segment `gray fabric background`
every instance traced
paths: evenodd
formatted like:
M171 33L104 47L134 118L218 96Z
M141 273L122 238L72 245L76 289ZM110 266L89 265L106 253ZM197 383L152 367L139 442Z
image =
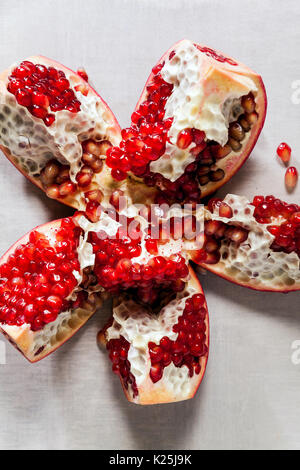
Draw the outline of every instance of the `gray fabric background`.
M8 343L6 347L6 365L0 365L0 447L7 449L96 449L197 449L300 448L300 365L293 365L291 343L300 338L299 292L288 295L259 293L238 287L208 274L202 280L209 306L211 323L211 350L206 376L195 399L179 404L139 408L126 402L117 379L111 373L107 357L98 351L95 340L96 334L109 310L93 318L85 328L55 354L36 365L29 365ZM286 139L293 148L293 164L299 164L299 144L300 105L291 104L292 82L300 78L299 52L300 42L300 3L295 0L283 2L271 0L83 0L0 0L0 70L4 69L13 62L38 53L51 57L73 68L84 64L97 89L112 108L123 126L128 124L130 115L152 66L173 43L184 37L218 48L243 61L263 75L269 98L269 112L263 133L250 159L235 178L222 190L222 194L232 191L250 197L258 193L274 193L288 200L299 201L299 186L292 195L287 195L283 184L284 170L274 157L277 144ZM28 182L2 157L0 161L0 212L1 216L0 249L1 254L20 236L36 225L72 213L69 209L49 200Z

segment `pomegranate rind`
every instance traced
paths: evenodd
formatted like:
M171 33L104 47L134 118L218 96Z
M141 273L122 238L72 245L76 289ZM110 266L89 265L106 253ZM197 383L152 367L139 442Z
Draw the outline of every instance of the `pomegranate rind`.
M239 169L243 165L250 155L258 139L264 125L267 109L267 97L265 87L261 76L245 65L226 55L227 59L233 60L237 65L232 65L227 62L219 62L203 53L202 53L206 71L203 75L203 79L209 91L210 80L218 86L220 90L227 89L233 85L239 89L243 89L240 82L240 78L250 78L255 84L257 88L257 92L255 96L256 110L258 114L258 119L246 136L242 143L242 147L240 151L236 152L231 152L228 156L221 159L216 162L216 169L224 169L225 175L223 179L215 182L211 181L202 187L200 184L201 192L201 198L207 197L228 182L231 178ZM137 111L142 102L147 98L148 94L147 87L153 80L153 71L151 73L134 110ZM168 58L171 52L175 50L178 46L186 40L184 39L173 45L159 60L156 65L160 64ZM195 44L196 47L207 47L200 44ZM134 179L141 179L132 174L131 175ZM220 55L225 55L219 51L214 51Z
M254 207L245 197L229 194L223 199L233 210L233 216L230 218L219 217L217 208L212 214L209 210L205 210L205 220L218 220L230 225L244 228L249 231L248 239L240 245L231 244L231 248L233 255L230 259L221 259L217 264L207 264L203 261L198 261L198 249L188 251L189 258L198 265L207 270L231 282L254 290L285 293L300 290L300 259L296 253L275 252L271 249L271 245L274 240L274 236L267 230L268 225L280 225L283 221L281 218L272 220L272 224L261 224L253 217ZM254 250L250 238L254 239L257 234L260 247ZM253 264L257 258L262 260L261 273ZM255 276L247 275L247 271L258 271L259 275ZM259 256L251 259L250 252L257 252Z
M40 331L32 331L28 324L17 326L0 323L0 330L9 341L29 362L33 363L37 362L51 354L72 337L92 316L102 304L101 294L93 296L93 302L87 303L88 308L80 308L72 309L59 315L56 321L48 324ZM61 219L39 226L34 229L44 234L50 239L54 236L56 231L60 228ZM20 244L25 244L29 241L30 231L17 241L0 259L0 265L6 262L8 258L16 249ZM41 342L46 337L45 328L49 336L49 342L43 345L43 350L39 351Z
M164 379L164 374L162 379L155 383L153 383L148 373L142 383L138 385L138 395L134 397L129 389L125 385L121 377L120 379L124 393L128 401L136 404L145 405L150 405L184 401L194 397L203 379L207 365L209 350L209 317L208 312L205 319L206 331L206 339L205 344L207 348L207 353L200 358L200 362L201 370L199 374L194 374L193 377L188 377L189 386L178 391L172 390ZM189 272L190 278L187 283L187 287L192 289L193 293L199 293L204 295L202 287L193 269L189 266ZM105 346L108 341L108 328L112 325L113 317L106 326L98 335L98 344ZM180 373L187 373L188 369L184 366L176 369L174 365L170 365ZM122 298L114 298L114 306L117 307L122 302ZM150 358L148 353L145 368L146 370L150 369ZM205 301L205 306L207 311L207 305ZM187 300L189 296L184 299Z
M117 145L121 138L121 129L115 116L107 104L97 92L80 75L56 61L42 56L32 56L25 60L32 62L54 67L65 72L67 78L72 77L72 81L77 85L83 85L88 88L89 94L97 99L99 104L103 108L103 112L106 116L108 121L110 122L108 139L113 145ZM99 188L110 194L115 188L120 186L117 182L112 179L108 168L104 165L103 170L99 173L94 175L91 185L87 188L82 189L78 188L75 192L68 196L64 197L58 197L57 200L68 206L81 210L85 207L84 194L87 190L95 189ZM7 91L7 87L8 79L14 66L12 66L0 74L0 103L1 101L1 96L9 95L11 101L17 109L22 109L30 119L34 122L36 126L41 126L47 129L43 121L30 114L27 109L19 105L13 95ZM39 178L29 174L20 164L17 157L13 155L9 148L0 144L0 148L9 161L29 180L43 191L45 190ZM56 114L61 112L57 110ZM69 117L72 118L72 112Z

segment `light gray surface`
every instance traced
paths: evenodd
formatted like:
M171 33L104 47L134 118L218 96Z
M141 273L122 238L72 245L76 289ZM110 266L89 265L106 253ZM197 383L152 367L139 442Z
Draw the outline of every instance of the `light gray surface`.
M107 358L96 349L95 336L104 319L98 315L62 349L37 365L29 365L11 346L7 345L7 365L0 365L0 448L71 449L154 449L197 449L300 448L300 367L291 363L291 343L300 337L299 292L288 295L260 293L237 287L211 275L201 277L209 305L211 324L211 347L207 373L196 398L188 402L143 408L126 403L117 379L111 373ZM284 171L273 155L277 144L285 139L293 147L293 163L300 166L299 147L300 106L291 103L291 83L300 78L298 51L300 47L300 4L297 0L284 2L277 0L120 0L0 0L0 70L4 69L13 62L39 52L74 68L84 63L95 86L111 106L123 126L128 124L130 115L152 66L173 43L184 37L218 48L243 61L263 75L269 98L269 113L263 133L250 159L234 179L221 193L234 192L251 197L258 193L274 193L288 200L299 201L299 187L290 197L286 194L283 183ZM3 156L0 160L0 204L1 222L0 253L4 252L16 239L34 226L72 212L57 203L50 201L19 174Z

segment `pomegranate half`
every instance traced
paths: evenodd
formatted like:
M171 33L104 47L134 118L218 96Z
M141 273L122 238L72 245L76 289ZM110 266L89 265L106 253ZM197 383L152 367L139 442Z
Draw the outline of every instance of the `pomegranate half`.
M105 344L113 364L112 369L120 378L127 399L131 402L144 405L182 401L194 396L204 376L208 357L209 339L209 323L207 307L204 295L198 280L190 267L190 277L185 286L184 290L155 310L139 303L132 298L125 296L115 299L112 318L107 326L98 334L98 343Z
M101 190L100 199L111 194L111 188L116 186L105 163L106 151L111 145L117 145L120 140L120 130L117 120L107 105L91 86L78 74L56 62L41 56L35 56L9 68L0 74L0 148L12 163L29 179L49 196L75 208L83 209L91 191L95 189Z
M184 40L177 43L168 50L153 69L131 118L131 127L122 130L122 140L120 146L107 149L107 164L112 170L112 176L118 181L126 178L127 174L135 178L141 179L149 186L158 187L163 193L161 197L182 202L198 201L202 197L207 196L226 183L245 161L253 148L264 124L267 104L265 89L261 77L241 63L216 51L188 40Z
M201 249L190 250L190 256L193 261L206 269L240 285L254 289L266 291L287 292L300 289L300 206L284 202L272 195L266 196L255 196L251 204L245 197L229 194L223 199L211 199L204 214L204 231Z

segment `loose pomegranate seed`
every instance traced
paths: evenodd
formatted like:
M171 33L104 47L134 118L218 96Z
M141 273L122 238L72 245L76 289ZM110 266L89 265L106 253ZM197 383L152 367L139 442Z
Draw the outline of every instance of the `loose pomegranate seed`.
M283 142L284 143L279 144L278 148L277 149L277 154L281 159L284 163L288 163L291 157L291 148L288 144Z
M290 167L286 170L285 177L285 184L288 190L293 190L295 187L297 183L298 179L298 173L296 168L294 167Z

